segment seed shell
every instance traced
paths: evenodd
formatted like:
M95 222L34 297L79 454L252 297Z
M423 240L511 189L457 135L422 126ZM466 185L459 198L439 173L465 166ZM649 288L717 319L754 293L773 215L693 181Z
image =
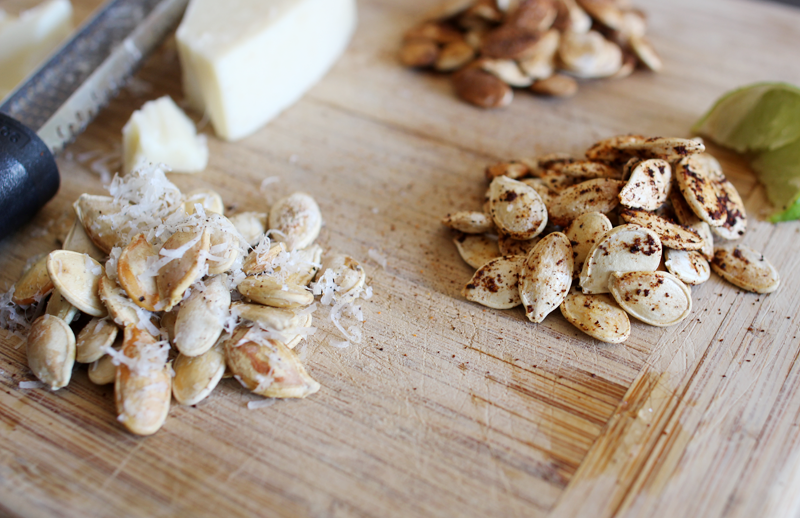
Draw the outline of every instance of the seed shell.
M57 390L68 385L70 380L75 357L75 336L67 323L58 317L51 315L43 315L33 322L29 333L27 344L27 357L28 365L35 376L52 390Z
M313 197L305 193L297 192L280 200L271 208L269 219L269 228L274 231L277 240L285 243L289 251L306 248L316 239L320 231L322 223L322 217L319 207Z
M655 158L662 159L668 162L674 162L698 153L702 153L705 149L703 143L693 139L652 137L639 141L624 142L620 144L619 148L624 151L628 152L632 155L644 158Z
M690 314L692 306L691 293L690 289L674 275L661 271L636 271L627 273L617 272L612 273L609 280L609 287L612 295L619 305L632 316L645 323L659 327L665 327L677 324L686 318Z
M449 214L442 219L442 223L449 228L468 234L482 234L494 230L494 224L490 215L482 212L468 211L462 211Z
M714 258L711 264L712 268L716 273L729 282L745 290L757 293L771 293L777 290L780 284L780 276L772 264L760 253L744 244L733 247L719 247L715 248Z
M30 305L40 300L54 289L54 285L47 270L48 255L43 256L24 272L20 278L15 284L12 300L15 304L22 305Z
M507 309L515 307L522 303L519 292L518 285L520 271L525 260L525 256L503 256L489 262L479 268L470 281L463 290L462 294L466 299L494 309Z
M76 361L79 363L92 363L103 357L106 353L107 348L113 345L118 334L118 328L110 319L103 319L93 318L79 333L76 340Z
M605 294L587 295L573 288L560 306L561 312L567 321L591 337L606 343L621 343L627 340L630 335L631 329L630 321L626 312L620 308L614 299L609 295Z
M649 229L656 233L664 247L679 250L689 251L700 250L704 247L704 241L694 229L674 223L651 212L635 209L625 209L620 212L620 217L627 223L636 224Z
M224 346L217 344L201 355L192 357L179 354L173 365L174 375L172 387L173 396L178 403L184 405L195 405L210 395L225 373L226 366Z
M683 282L688 285L698 285L707 281L710 277L711 269L709 264L705 257L699 251L686 251L670 249L668 248L665 253L666 258L665 265L668 271L677 277Z
M586 181L565 189L554 201L549 208L549 214L553 224L565 226L582 214L593 212L607 213L619 205L619 194L625 182L617 180L604 178L599 178Z
M727 220L727 213L725 200L720 198L719 192L712 179L707 161L697 155L682 158L677 166L675 173L678 185L685 200L693 212L701 219L713 227L722 226Z
M573 256L573 278L579 278L584 263L590 251L599 240L613 228L613 226L609 219L604 214L597 212L590 212L579 216L574 220L570 224L564 231L572 246Z
M156 280L161 301L163 305L162 310L168 311L182 300L184 293L188 287L196 281L203 271L207 253L210 247L210 231L206 228L201 231L177 232L170 237L164 244L159 255L166 256L174 251L194 242L183 254L160 268Z
M102 266L88 255L70 251L60 250L49 253L47 260L47 271L55 286L66 300L81 311L95 317L104 317L107 312L98 295L98 284L103 272Z
M525 307L527 318L535 323L541 323L547 315L559 307L568 293L572 280L573 264L572 249L569 239L563 233L555 232L544 237L527 256L520 273L519 284L520 299Z
M138 234L133 239L121 252L117 261L117 279L119 284L125 291L130 299L139 306L149 311L155 311L160 299L156 278L147 274L148 260L155 260L158 256L158 252L147 240L143 234Z
M238 291L243 295L249 299L260 304L280 308L296 308L310 305L314 300L313 294L304 287L293 284L285 284L269 276L262 275L245 278L238 286Z
M547 209L538 193L531 187L521 182L501 176L493 180L489 189L489 199L491 215L498 228L504 233L515 239L525 240L533 238L542 232L547 222L548 216Z
M626 224L616 227L607 233L589 252L580 275L580 286L585 294L609 293L609 278L612 272L655 271L661 264L662 246L658 237L653 231L637 225Z
M672 171L668 162L660 159L641 160L635 166L627 183L620 192L620 202L624 207L653 211L658 209L667 201L672 183Z
M204 287L194 289L187 299L182 302L176 318L174 333L174 344L181 354L188 357L199 356L213 347L223 330L223 323L231 304L230 292L224 276L214 276L202 282Z

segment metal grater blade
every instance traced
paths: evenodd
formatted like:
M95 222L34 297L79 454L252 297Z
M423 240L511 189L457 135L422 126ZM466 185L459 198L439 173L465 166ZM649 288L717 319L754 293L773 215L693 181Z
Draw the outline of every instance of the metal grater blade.
M110 0L46 63L8 97L0 107L0 111L10 115L36 132L54 154L59 152L85 129L98 112L119 90L147 57L177 24L189 0Z

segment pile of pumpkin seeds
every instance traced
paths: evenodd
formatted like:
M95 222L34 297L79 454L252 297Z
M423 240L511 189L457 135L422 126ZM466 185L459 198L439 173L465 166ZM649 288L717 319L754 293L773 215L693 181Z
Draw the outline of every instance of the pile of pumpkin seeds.
M400 60L405 66L432 69L445 73L454 72L452 79L456 94L465 101L484 108L493 108L509 105L513 98L513 88L528 89L539 95L567 97L577 93L579 79L620 78L628 76L639 66L655 71L662 69L661 60L645 36L647 25L646 16L622 0L449 0L426 16L423 22L406 32L400 52Z
M97 384L113 383L118 420L131 432L145 436L156 432L166 420L172 397L180 404L195 405L207 397L223 377L233 376L247 389L266 398L304 398L320 390L320 385L307 372L294 346L316 330L311 325L317 294L322 304L331 306L331 318L349 341L331 344L339 347L361 340L358 324L346 330L340 322L343 317L364 321L357 299L371 297L371 289L365 285L365 271L355 259L341 254L323 254L323 249L314 243L322 224L320 209L312 196L297 192L274 203L269 213L247 212L225 217L222 199L216 192L208 190L182 194L158 167L148 167L114 179L109 188L111 196L82 195L73 206L78 217L60 249L36 260L2 300L5 326L27 331L27 358L30 369L40 382L54 391L69 384L75 362L89 364L88 379Z
M712 269L724 279L742 289L758 293L771 293L779 287L779 274L762 254L736 241L744 235L748 224L743 201L715 158L707 153L701 139L660 138L626 135L603 140L590 147L582 160L561 154L496 163L485 168L490 183L483 211L449 213L442 222L460 234L453 240L464 261L477 270L462 292L467 299L491 308L506 309L524 305L527 318L538 324L559 306L565 319L595 339L618 344L629 338L631 327L628 315L653 326L674 326L692 312L691 287L708 281Z

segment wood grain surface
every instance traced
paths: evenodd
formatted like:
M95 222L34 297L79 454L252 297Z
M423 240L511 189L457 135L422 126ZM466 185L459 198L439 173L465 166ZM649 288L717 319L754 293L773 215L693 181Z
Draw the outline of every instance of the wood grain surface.
M624 80L587 82L573 100L547 100L520 92L510 107L486 113L455 100L447 78L403 69L395 59L399 36L432 4L432 0L359 0L360 25L349 49L331 72L298 103L256 134L238 143L219 142L208 128L211 162L204 174L171 177L183 189L210 187L221 193L229 211L264 210L280 196L302 189L317 197L326 222L319 243L363 259L376 295L366 305L365 342L342 351L325 344L336 335L333 325L320 319L305 362L323 390L304 401L281 401L265 409L247 410L246 402L258 399L228 379L197 407L173 406L163 429L149 439L131 436L115 421L112 388L91 385L84 367L76 367L70 387L55 392L19 389L20 381L32 380L21 341L0 332L0 514L10 516L502 516L506 517L639 516L796 516L800 508L800 276L795 267L800 249L800 223L768 224L765 195L741 158L711 146L746 201L752 224L743 242L764 252L783 275L780 290L767 296L742 292L716 278L693 290L693 316L675 327L660 329L634 322L630 339L620 346L600 343L575 330L556 312L539 325L529 324L521 310L493 311L464 301L459 292L471 275L439 221L449 210L479 208L486 184L481 169L490 161L560 151L579 154L595 140L622 133L688 137L691 124L726 90L756 81L779 80L800 84L800 8L743 0L635 0L649 14L649 35L666 63L662 74L639 72ZM30 223L0 243L0 289L11 287L29 257L56 249L74 219L71 204L82 192L103 193L98 171L114 166L125 121L145 101L166 94L182 98L174 42L168 42L150 59L132 88L122 92L59 161L63 182L59 195ZM100 3L95 0L73 0L80 19ZM367 259L372 248L389 258L385 269ZM261 181L273 175L281 179L261 193Z

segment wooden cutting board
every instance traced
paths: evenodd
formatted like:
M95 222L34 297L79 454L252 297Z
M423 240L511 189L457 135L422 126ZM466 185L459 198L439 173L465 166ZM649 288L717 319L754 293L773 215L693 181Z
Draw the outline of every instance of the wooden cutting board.
M756 81L781 80L799 84L800 10L766 2L735 0L635 0L649 14L651 39L665 60L664 73L639 72L623 80L586 83L572 100L547 100L520 92L507 109L483 112L455 100L446 78L402 69L395 58L399 37L433 2L429 0L359 0L360 26L346 55L305 98L252 137L233 144L216 140L207 126L212 161L204 174L171 177L183 189L210 187L221 193L230 211L263 210L281 196L302 188L317 198L327 221L319 242L364 260L376 296L366 304L365 342L342 351L325 344L337 336L332 323L317 319L320 330L308 346L306 365L324 389L306 400L279 402L267 408L248 410L247 402L257 399L227 379L198 407L173 406L164 428L149 439L128 435L115 420L112 388L92 386L83 367L77 367L70 386L57 392L19 389L19 381L32 380L21 342L2 333L0 347L0 514L12 516L576 516L792 516L800 509L800 316L800 273L794 269L800 249L800 223L768 224L765 196L741 158L711 146L745 199L752 223L743 242L765 253L783 275L780 290L767 296L741 292L717 278L693 290L693 316L673 328L661 329L634 323L630 339L622 345L600 344L573 328L556 311L541 326L528 323L521 310L493 311L464 301L459 292L471 275L438 220L450 210L479 208L485 185L481 168L494 160L562 151L578 154L596 140L622 133L688 137L691 124L726 90ZM28 257L56 249L73 219L71 204L82 192L103 193L98 171L113 168L123 123L144 101L166 94L182 98L174 43L168 43L149 61L134 85L110 105L59 161L64 186L34 221L0 244L0 290L14 283ZM87 16L98 0L74 0L79 18ZM388 257L386 269L367 259L371 248ZM258 186L271 175L280 178L263 194Z

